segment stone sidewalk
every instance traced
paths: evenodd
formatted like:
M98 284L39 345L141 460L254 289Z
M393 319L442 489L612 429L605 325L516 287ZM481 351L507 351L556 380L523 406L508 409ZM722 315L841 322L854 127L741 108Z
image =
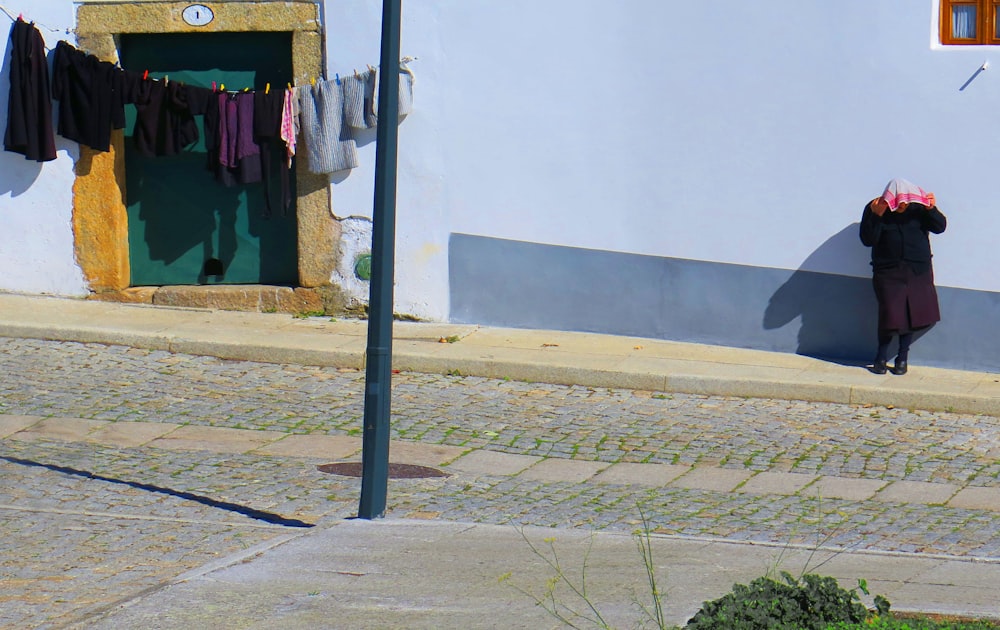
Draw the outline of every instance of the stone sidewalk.
M37 565L31 574L20 571L39 607L53 611L49 617L79 627L200 627L210 618L221 628L272 627L386 628L491 627L502 612L506 627L558 627L519 589L540 597L554 571L541 560L556 552L572 576L579 575L585 557L593 598L616 627L630 627L642 617L631 604L633 592L643 596L642 560L629 533L642 523L623 501L646 487L677 484L685 475L658 477L658 464L625 465L630 474L605 478L586 463L407 443L393 443L394 459L436 467L452 475L449 480L395 480L390 486L390 513L404 516L374 522L349 520L356 507L357 479L331 477L328 484L305 472L338 453L348 460L356 459L355 439L333 436L259 435L260 431L200 428L197 435L168 440L179 429L152 423L125 423L1 416L5 428L0 463L43 469L47 490L0 505L0 510L29 518L50 517L60 536L44 535L50 570ZM866 578L873 594L887 595L897 609L985 615L997 615L995 580L1000 573L1000 556L878 550L878 544L866 552L823 533L838 528L828 523L803 524L801 542L772 542L678 534L653 518L654 563L667 593L667 620L680 625L706 601L767 572L813 570L838 577L847 588ZM548 495L584 486L611 496L624 527L589 528L546 505ZM536 515L509 519L485 516L469 484L512 484L525 494L499 507L500 512L518 504ZM720 497L718 515L737 502L723 498L715 472L696 467L683 492ZM479 516L455 521L439 508L469 506ZM38 552L38 539L22 540L17 525L7 522L8 538ZM122 466L125 460L156 462L157 475ZM558 527L531 527L548 513L566 520ZM893 531L887 537L898 542L920 539L920 532ZM919 519L936 513L907 505L905 515ZM562 590L560 598L581 611L582 602ZM279 446L286 439L300 443L293 456ZM682 495L677 498L678 521L688 521ZM753 503L777 499L760 487ZM90 463L100 474L80 468L74 453ZM153 494L165 495L172 508L147 499ZM22 471L0 466L8 481ZM75 574L81 570L107 576L98 580ZM836 511L856 504L830 499ZM81 552L67 562L65 544ZM898 511L904 506L884 496L886 506ZM8 605L2 616L8 620L18 607ZM5 591L15 592L18 586L5 579ZM119 485L136 492L122 498ZM40 464L46 459L75 465ZM55 592L41 586L54 579ZM204 552L223 552L214 560ZM337 622L318 622L333 614ZM94 483L107 487L95 494ZM510 572L510 584L499 579Z
M1000 375L925 367L915 364L905 377L877 376L859 366L845 365L797 355L640 338L580 333L493 328L465 325L398 322L394 324L393 367L403 371L470 375L533 382L701 394L880 405L1000 416ZM0 336L114 344L240 360L352 368L363 368L367 339L366 321L302 318L276 313L246 313L124 304L0 293Z
M492 475L542 483L609 484L656 488L681 488L689 490L766 496L770 495L880 502L890 504L918 504L1000 513L1000 487L963 486L947 483L843 477L778 471L757 471L737 468L620 462L616 463L522 455L480 449L393 440L390 444L390 462L455 471L473 477ZM142 448L305 458L361 462L361 438L346 436L288 434L284 432L198 426L156 422L117 422L68 418L0 415L0 439L15 441L62 441L95 444L109 447Z
M387 520L355 522L360 479L320 472L320 465L359 461L364 323L274 315L141 307L19 296L0 296L0 463L6 486L0 494L0 580L5 596L0 623L18 627L183 627L213 616L220 627L316 627L316 619L338 619L328 627L490 627L502 611L512 620L506 627L555 627L530 599L496 578L510 571L514 583L538 594L552 573L526 543L554 537L561 557L574 566L592 549L593 584L618 626L639 620L623 588L642 590L642 565L630 534L647 519L664 577L671 623L681 623L704 601L780 566L796 573L813 566L851 586L861 577L899 609L1000 616L994 584L1000 575L1000 420L990 414L995 375L916 368L905 378L877 377L861 369L804 358L626 338L408 323L396 325L397 366L423 366L393 377L392 462L432 467L448 477L390 480ZM771 398L746 398L746 391L772 391ZM932 381L930 392L911 391Z

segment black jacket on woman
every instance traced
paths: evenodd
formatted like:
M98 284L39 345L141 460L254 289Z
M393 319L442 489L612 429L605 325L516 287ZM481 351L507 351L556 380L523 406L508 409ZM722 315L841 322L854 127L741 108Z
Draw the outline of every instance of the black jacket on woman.
M874 271L889 269L906 262L916 274L923 274L931 269L931 252L929 233L939 234L945 231L948 219L935 206L930 208L917 203L910 203L904 212L893 212L887 211L880 217L873 212L870 203L865 208L860 226L860 238L864 245L871 247L871 264Z
M936 208L911 202L904 212L886 212L880 217L873 212L869 203L864 210L860 228L860 238L865 245L872 248L873 285L878 303L878 328L881 334L892 332L904 333L928 327L941 319L939 304L934 284L929 233L942 233L946 227L946 217Z

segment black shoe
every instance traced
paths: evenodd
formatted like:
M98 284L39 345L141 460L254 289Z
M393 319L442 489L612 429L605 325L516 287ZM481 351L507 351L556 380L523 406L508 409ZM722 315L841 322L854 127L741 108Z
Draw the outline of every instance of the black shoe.
M891 370L894 375L905 375L908 369L908 365L906 360L896 360Z
M888 369L887 364L885 360L876 360L871 368L869 368L872 373L881 375L886 373Z

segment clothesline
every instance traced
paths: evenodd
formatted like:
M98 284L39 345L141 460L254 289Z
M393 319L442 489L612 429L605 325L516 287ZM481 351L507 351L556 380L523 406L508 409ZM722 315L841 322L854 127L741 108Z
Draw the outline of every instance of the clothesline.
M409 63L418 59L418 57L412 56L405 56L400 59L400 71L407 73L412 81L415 78L412 71L408 66ZM373 72L379 70L379 66L367 65L368 72ZM341 83L341 79L339 73L335 73L335 81L339 86ZM356 78L360 78L360 73L354 68L353 76ZM313 79L313 84L315 83L315 79Z
M71 34L75 30L68 28L63 29L53 28L42 23L32 22L31 23L44 28L54 33L59 33L63 32L66 34ZM23 14L19 14L16 18L5 6L0 5L0 10L10 18L12 22L16 22L19 19L24 20Z
M248 87L235 90L226 88L224 83L213 81L210 88L213 92L223 92L233 95L247 92L254 93L260 90L256 88ZM412 70L408 67L409 63L419 58L411 56L405 56L400 59L399 71L409 75L411 83L415 81L415 76ZM353 75L345 75L344 79L352 76L356 79L362 79L366 73L379 71L379 66L367 65L367 70L359 73L355 68ZM308 82L294 84L290 82L286 84L286 88L301 87L307 84L315 87L317 82L327 80L321 77L311 77ZM169 82L169 75L165 75L161 78L149 77L150 71L146 69L143 73L144 80ZM340 73L335 73L334 81L338 86L342 84ZM270 92L272 88L271 83L266 83L264 90L265 94ZM277 89L281 89L281 86L273 86ZM184 82L179 82L182 86Z
M400 70L408 74L412 83L415 79L413 72L408 68L407 64L418 59L416 56L405 56L400 59ZM70 34L76 31L70 28L60 29L51 27L42 23L30 21L31 25L40 26L53 33L61 33ZM20 20L24 21L23 13L15 17L10 10L2 5L0 5L0 10L13 22ZM235 94L248 91L253 92L255 88L244 88L241 90L225 90L224 83L217 91L224 91L231 94ZM367 65L368 72L378 71L379 66L375 66ZM338 86L342 83L339 73L335 73L335 80ZM315 86L317 80L324 80L313 77L310 80L310 84ZM356 78L360 78L359 72L355 68L353 75ZM46 51L52 51L47 45L43 45ZM214 81L212 87L213 91L217 89ZM289 89L294 86L289 82L287 86ZM295 87L301 87L297 83Z
M200 134L194 116L203 116L207 167L226 186L264 181L268 209L270 204L267 188L270 147L286 148L281 170L284 179L296 154L300 135L306 150L308 169L314 173L332 173L358 167L355 130L372 129L378 125L378 69L370 66L366 72L329 80L315 80L294 88L253 90L246 88L236 93L173 81L151 77L149 72L129 71L112 62L100 60L65 41L58 41L52 62L53 76L50 83L48 63L40 51L44 42L35 25L16 19L12 28L11 81L10 103L4 148L40 162L55 160L51 101L59 102L57 134L98 151L110 151L112 131L126 127L125 106L134 104L136 111L132 141L139 153L150 157L175 155L196 143ZM406 64L415 58L403 57L397 70L399 95L397 115L401 121L412 110L414 75Z

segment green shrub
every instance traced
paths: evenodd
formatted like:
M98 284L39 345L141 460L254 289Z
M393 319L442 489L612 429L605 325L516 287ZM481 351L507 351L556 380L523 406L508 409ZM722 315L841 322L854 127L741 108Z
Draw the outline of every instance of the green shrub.
M860 601L856 591L842 589L834 578L808 574L797 580L786 572L782 572L785 583L766 577L757 578L748 585L736 584L730 593L716 600L708 602L689 620L685 628L692 630L824 630L837 622L859 623L869 618L870 613ZM880 604L888 611L888 602L880 597Z

